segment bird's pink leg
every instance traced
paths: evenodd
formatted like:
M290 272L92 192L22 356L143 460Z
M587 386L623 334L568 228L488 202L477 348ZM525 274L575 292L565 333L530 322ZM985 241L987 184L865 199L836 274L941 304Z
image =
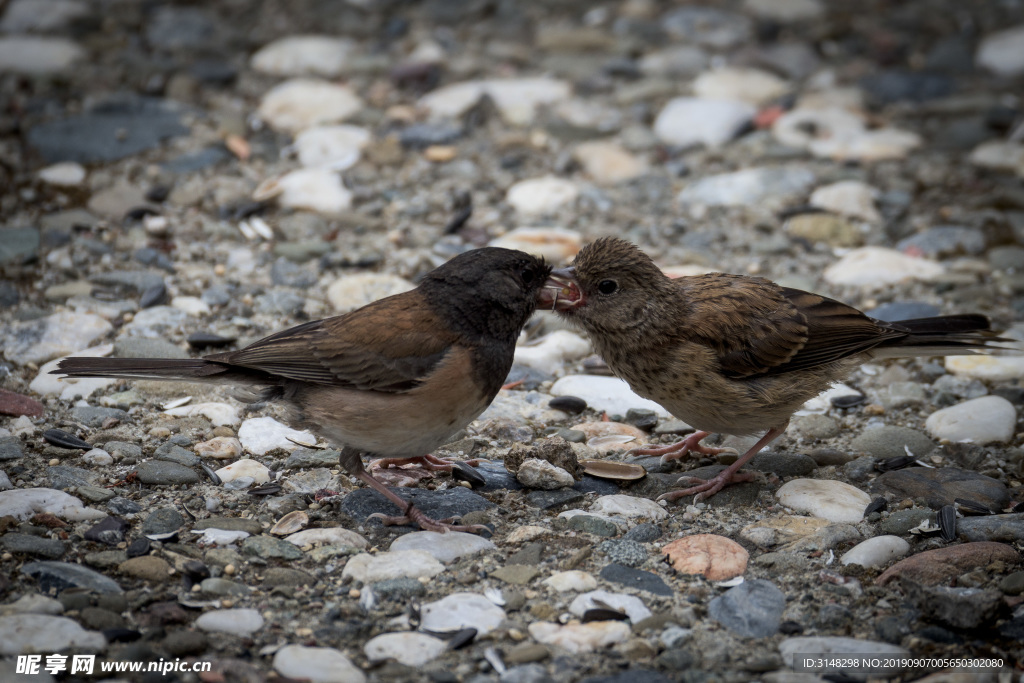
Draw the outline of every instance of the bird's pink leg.
M451 472L455 461L435 456L431 454L407 458L383 458L371 462L370 469L379 468L400 467L407 464L417 464L431 471L438 471ZM462 461L468 465L475 467L485 460L478 458Z
M707 480L691 477L681 477L677 483L697 483L689 488L669 492L660 496L656 499L672 501L691 495L695 495L694 502L709 498L729 484L752 480L754 476L750 473L738 473L739 469L770 443L784 433L788 425L788 421L782 425L771 429L756 443L734 463L714 477Z
M388 516L381 513L371 514L368 518L376 517L381 519L385 525L417 524L423 530L444 533L448 531L457 531L475 533L490 529L483 525L459 525L451 524L454 518L442 520L434 520L418 509L411 503L401 498L364 470L355 474L356 477L397 505L403 514L399 516Z
M700 441L711 434L706 431L697 431L680 441L670 445L644 447L632 450L631 456L660 455L663 464L675 459L680 459L690 453L696 453L706 455L715 455L734 450L727 448L714 448L702 445Z

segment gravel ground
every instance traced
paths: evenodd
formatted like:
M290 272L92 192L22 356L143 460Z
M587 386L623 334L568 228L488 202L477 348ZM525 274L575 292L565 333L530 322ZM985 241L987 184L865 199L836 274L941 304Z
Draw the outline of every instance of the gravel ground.
M371 514L395 509L341 472L331 445L285 427L273 406L253 410L220 388L176 383L58 380L46 373L66 354L185 357L243 345L277 330L411 288L424 273L454 255L489 243L525 249L564 265L587 242L607 234L634 240L669 273L746 272L839 298L887 321L962 311L984 313L1011 337L1024 340L1024 7L1016 2L756 0L691 4L656 2L258 1L0 0L0 676L0 680L606 682L859 680L1016 681L1024 668L1024 427L1024 357L918 359L866 366L798 414L786 435L751 463L758 477L696 505L654 503L685 470L711 474L731 457L665 464L626 453L641 442L668 443L693 430L609 377L585 340L542 311L524 333L507 391L438 455L485 458L475 477L406 468L378 473L432 515L489 525L490 538L383 526ZM889 657L893 662L843 674L800 670L796 654ZM56 665L32 678L17 669L20 654L96 654L92 675ZM109 662L174 663L170 673L100 673ZM743 450L751 441L717 436L708 441ZM976 658L969 672L940 659Z

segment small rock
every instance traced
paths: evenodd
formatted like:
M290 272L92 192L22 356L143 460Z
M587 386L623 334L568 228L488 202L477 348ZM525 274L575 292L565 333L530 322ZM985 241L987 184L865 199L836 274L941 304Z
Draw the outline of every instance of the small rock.
M710 534L697 534L678 539L664 546L661 553L669 559L674 569L680 573L702 575L712 581L724 581L744 574L750 556L744 548L728 538Z
M295 133L314 126L339 122L351 117L363 107L363 101L348 87L313 78L296 78L280 83L265 93L258 108L258 115L271 127L282 132Z
M946 370L956 376L994 382L1003 382L1024 379L1024 356L961 355L963 356L946 356L945 363Z
M749 103L728 99L678 97L669 101L658 115L654 123L654 132L662 142L679 147L688 147L694 145L704 145L710 148L717 148L731 141L750 121L756 113L756 108Z
M302 558L302 552L293 544L285 540L275 538L268 536L261 535L247 538L242 542L241 550L244 554L256 556L265 559L274 559L297 560Z
M378 299L411 290L414 286L411 282L393 275L378 273L363 273L352 275L346 275L333 282L327 289L327 297L336 312L343 313L359 308Z
M794 167L779 167L777 168L754 168L706 177L689 185L678 196L678 201L683 205L728 206L746 206L760 204L776 204L795 195L803 194L815 181L815 174L806 168Z
M262 628L265 621L258 610L249 608L237 608L235 609L218 609L207 612L199 616L194 622L196 627L204 631L243 636L251 635ZM276 659L275 660L275 668L277 668Z
M933 451L936 444L919 431L910 428L886 425L873 429L866 430L853 439L851 443L851 449L869 454L880 459L905 456L909 453L916 458L923 458Z
M429 553L422 550L404 550L381 553L374 555L363 553L350 558L343 569L342 578L350 577L354 580L364 583L373 583L379 581L405 577L409 578L432 577L444 571L444 566Z
M447 650L447 643L443 640L424 634L412 632L399 632L382 634L371 639L364 644L363 650L371 664L392 660L409 667L420 667L442 655Z
M29 653L52 653L73 649L79 652L100 652L106 648L107 642L101 633L86 630L73 620L65 617L40 614L16 614L0 617L0 655L13 657Z
M997 480L972 471L949 467L943 468L919 468L915 467L886 472L880 475L872 484L872 490L879 493L893 493L900 499L907 498L922 501L930 507L937 510L945 505L953 504L955 499L960 498L976 501L994 511L1001 510L1009 504L1010 494L1005 485Z
M136 578L155 583L162 583L168 581L170 577L171 567L167 560L151 555L130 558L119 565L117 570L123 573Z
M860 543L845 553L839 560L843 565L856 564L866 567L881 567L896 559L903 557L910 552L910 544L897 536L885 535L871 538Z
M610 564L600 571L600 577L605 580L632 589L643 590L661 596L673 596L673 590L657 574L617 564Z
M290 679L307 680L313 683L365 683L367 676L337 649L325 647L309 647L298 645L285 645L274 654L273 669L283 676Z
M98 316L85 313L61 312L40 319L10 324L6 334L3 349L7 359L18 365L24 365L28 363L42 363L59 356L64 356L87 348L92 341L110 332L112 328L109 322Z
M322 545L329 545L346 546L361 549L368 547L368 541L357 533L341 527L320 528L308 529L289 535L285 540L299 547Z
M804 213L790 218L785 225L785 229L792 237L806 240L813 243L824 243L832 246L848 248L860 246L864 241L864 233L856 226L843 217L824 213Z
M618 144L605 141L593 141L580 144L574 151L574 155L588 175L597 183L610 185L625 182L643 175L648 172L648 165L642 160L632 154Z
M573 396L582 399L596 411L623 416L631 409L642 409L651 410L661 417L666 418L672 417L660 404L641 397L634 393L626 382L618 378L589 375L569 375L559 379L551 386L550 393L554 396Z
M856 286L874 289L915 280L930 281L944 274L944 268L939 264L903 254L896 250L873 246L868 246L850 251L837 262L825 269L824 278L831 284L839 286Z
M957 520L957 532L959 537L965 540L974 542L989 541L1008 543L1015 543L1024 539L1024 514L1020 513L973 517L967 517Z
M620 621L599 621L581 624L560 625L548 622L534 622L527 627L531 637L543 644L559 646L571 654L584 653L602 649L627 640L631 633L630 626Z
M575 592L591 591L597 588L597 583L595 578L587 572L576 570L556 572L541 583L558 592L577 591Z
M568 263L582 247L582 237L578 232L562 228L540 227L518 227L492 240L488 246L520 250L554 263ZM573 350L573 355L562 360L574 360L589 354L590 344L580 336L564 330L558 330L527 346L516 346L516 362L521 362L519 356L521 349L535 348L539 344L550 344L554 341L569 345ZM587 346L588 351L582 351L580 341ZM552 368L548 371L553 371L558 368Z
M526 459L520 466L516 474L517 480L528 488L546 490L553 490L574 485L575 481L573 477L569 472L546 461L534 458Z
M430 531L421 531L402 535L395 539L390 546L390 551L419 550L427 552L440 562L448 564L462 557L474 555L478 553L498 549L491 541L475 534L456 532L441 533Z
M601 607L614 609L626 615L634 625L651 616L651 612L638 597L621 593L613 593L602 590L595 590L575 597L569 607L569 611L580 618L589 610Z
M870 496L857 488L841 482L829 480L795 479L783 485L776 493L779 502L788 507L834 522L856 523L862 520L865 508L871 501Z
M744 582L710 601L708 608L709 616L733 632L744 637L762 638L774 635L778 630L786 600L782 591L768 580L754 579Z
M992 542L973 542L922 552L902 560L881 574L874 582L879 585L885 585L893 579L899 577L904 577L916 582L928 585L946 584L956 577L978 567L984 567L997 560L1012 564L1020 561L1017 552L1009 545Z
M579 193L579 189L572 181L550 175L520 181L509 188L505 200L519 213L523 215L536 216L550 214L575 201Z
M1014 77L1024 73L1024 25L1020 25L995 32L984 37L979 44L976 55L977 64L988 69L998 75L1005 77Z
M200 480L198 474L190 468L173 462L154 460L150 460L138 465L135 471L141 483L153 485L169 485L196 484Z
M699 75L692 83L693 93L699 98L731 102L746 102L752 105L763 105L784 95L790 87L784 80L773 74L759 69L739 67L724 67L707 71Z
M435 602L423 604L421 608L421 629L436 633L449 633L468 628L475 628L481 637L497 628L505 620L505 611L482 595L468 592L455 592Z
M92 508L86 508L78 498L58 490L47 488L25 488L0 492L0 517L11 516L22 521L26 520L37 514L51 514L68 521L87 521L104 518L105 514Z
M648 499L625 495L609 495L598 498L590 507L591 512L606 515L623 517L627 519L639 519L662 520L667 518L668 514L660 505Z
M250 479L257 484L263 484L270 481L270 470L263 464L251 459L242 459L215 471L215 474L225 483L241 479Z
M927 430L935 439L943 439L955 442L970 442L982 445L990 443L1006 443L1012 439L1017 417L1013 404L1000 396L984 396L960 404L939 410L928 417L925 424Z
M38 582L39 590L48 591L53 590L56 594L68 588L79 588L103 594L119 594L123 592L119 585L110 578L79 564L50 561L29 562L22 566L21 573L31 576Z
M346 65L351 59L355 47L351 40L323 35L295 35L283 37L268 44L256 51L250 59L250 66L257 71L277 76L300 76L311 75L335 78L341 75Z
M293 451L303 444L316 444L316 437L307 431L299 431L288 427L270 417L260 417L244 420L238 431L238 437L246 451L255 455L264 455L273 450L278 449ZM288 440L293 439L299 443Z
M589 341L572 332L564 330L557 330L528 345L520 345L515 348L515 363L550 374L555 373L568 362L581 359L593 353ZM544 256L547 260L557 262L558 260ZM538 255L529 249L519 249ZM506 248L521 248L518 246L507 246ZM491 246L497 246L497 239ZM552 409L557 406L548 404Z
M784 639L778 646L786 666L795 669L800 668L797 662L797 656L808 656L827 660L833 657L841 659L846 655L879 660L880 666L858 671L873 678L891 678L897 676L907 667L900 661L910 656L909 651L895 645L858 638L840 637L799 637ZM839 674L844 672L847 667L841 666L826 666L820 669L814 669L814 674Z

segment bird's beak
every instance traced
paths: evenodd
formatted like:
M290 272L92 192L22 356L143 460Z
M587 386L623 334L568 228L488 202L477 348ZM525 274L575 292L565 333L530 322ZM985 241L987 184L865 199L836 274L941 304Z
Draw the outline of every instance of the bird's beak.
M575 270L572 266L566 268L553 270L539 293L538 308L564 312L577 308L584 303L584 298L575 276Z

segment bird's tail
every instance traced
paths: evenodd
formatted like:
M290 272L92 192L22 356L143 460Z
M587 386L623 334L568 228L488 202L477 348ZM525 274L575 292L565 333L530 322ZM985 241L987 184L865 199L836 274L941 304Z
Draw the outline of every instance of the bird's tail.
M990 328L990 321L985 315L964 314L903 320L890 323L891 327L906 332L905 336L893 339L871 350L873 358L893 358L898 357L964 355L1002 350L1019 351L1020 347L1017 340L1000 336ZM1017 346L998 346L995 344L1017 342Z
M236 369L230 365L201 359L104 358L100 357L70 357L62 359L51 373L75 378L101 377L156 380L231 382Z

